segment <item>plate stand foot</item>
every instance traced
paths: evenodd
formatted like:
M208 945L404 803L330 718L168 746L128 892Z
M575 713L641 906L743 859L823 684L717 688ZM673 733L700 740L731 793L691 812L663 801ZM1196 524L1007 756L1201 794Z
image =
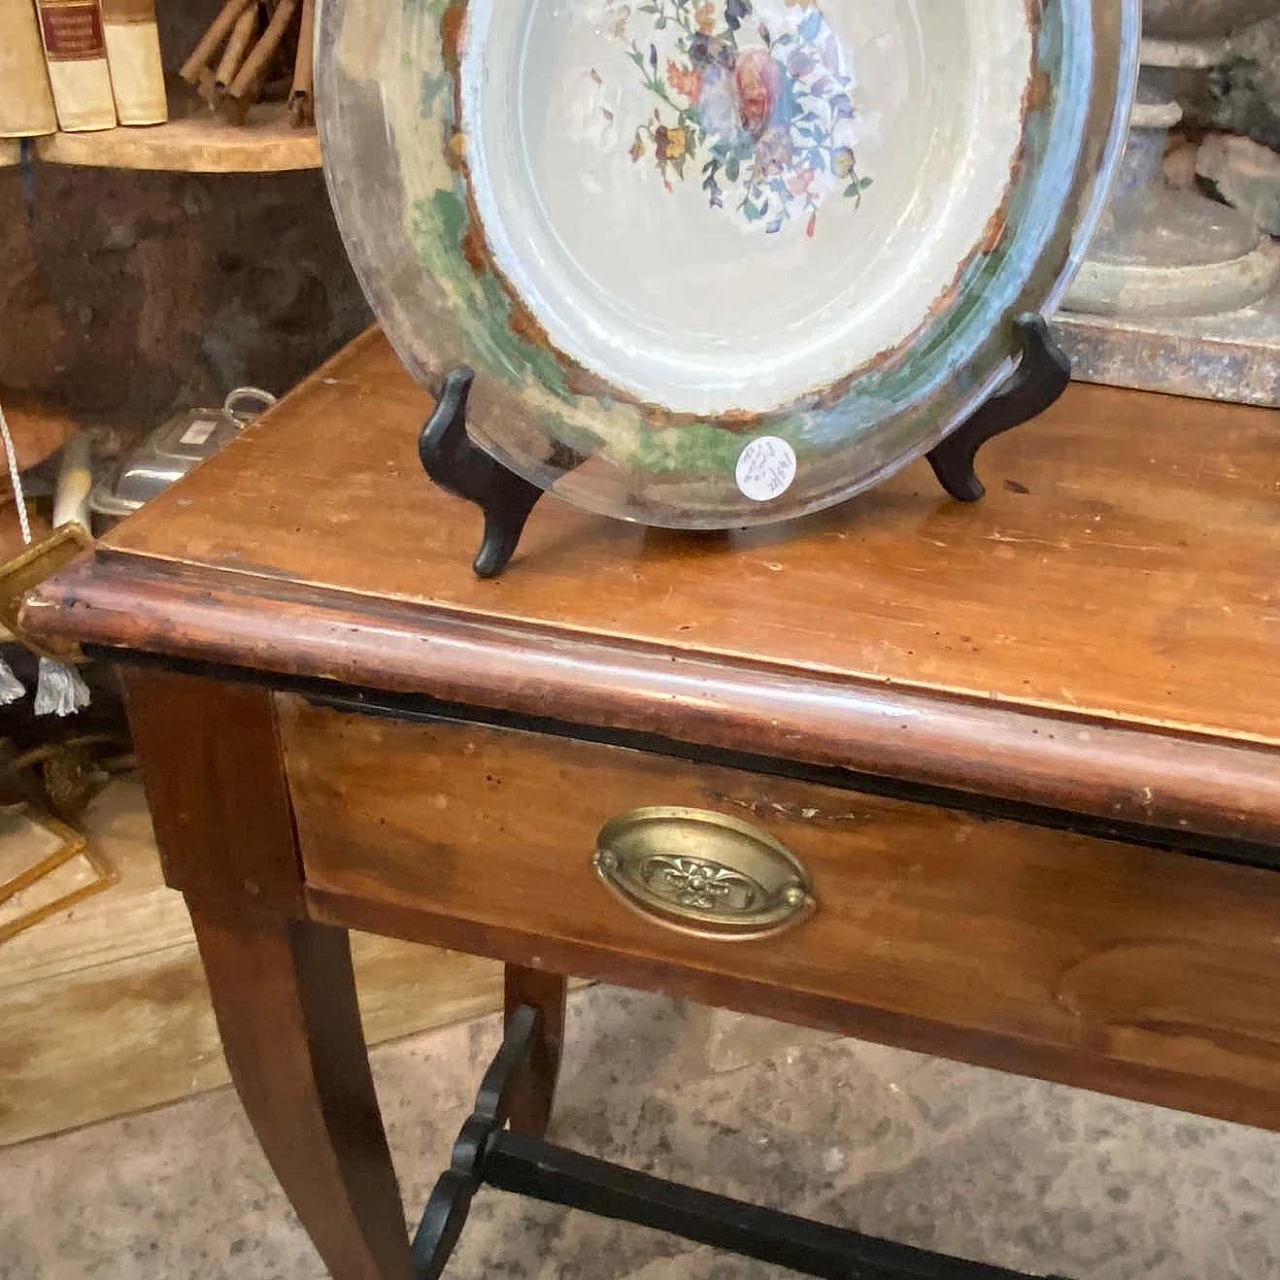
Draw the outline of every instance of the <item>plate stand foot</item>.
M453 1150L450 1168L438 1179L414 1239L412 1252L415 1280L435 1280L442 1275L463 1230L475 1193L485 1185L502 1191L648 1227L813 1276L843 1280L1027 1280L1019 1273L911 1247L690 1188L565 1149L506 1129L508 1113L533 1053L540 1014L531 1006L519 1006L508 1020L504 1041L482 1081L474 1111L463 1126Z
M461 365L447 374L435 409L421 431L418 454L429 477L447 491L479 506L484 514L484 536L473 564L474 573L483 579L499 576L512 558L531 511L543 495L543 490L516 474L474 443L466 430L466 410L474 376L471 369Z
M472 566L481 579L499 576L511 560L528 519L544 491L487 453L471 439L466 426L467 405L474 378L472 369L460 365L447 374L435 409L420 432L419 455L428 476L445 490L480 507L484 516L484 536ZM1070 381L1071 362L1053 340L1043 316L1026 312L1013 321L1021 344L1021 363L1004 388L927 455L940 485L955 499L974 503L986 493L973 466L979 449L989 440L1042 414L1062 395ZM547 461L562 474L580 465L585 459L567 450Z
M973 467L979 449L991 439L1042 414L1060 398L1071 380L1071 362L1052 339L1046 320L1037 313L1023 313L1013 321L1021 347L1021 364L1002 389L927 455L939 483L955 500L972 503L984 497L985 489Z

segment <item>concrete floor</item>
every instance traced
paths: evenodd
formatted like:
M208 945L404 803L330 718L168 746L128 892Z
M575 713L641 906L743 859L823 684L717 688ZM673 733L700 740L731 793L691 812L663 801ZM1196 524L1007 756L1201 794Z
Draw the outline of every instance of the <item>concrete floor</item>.
M1098 1280L1280 1280L1280 1138L1269 1134L601 986L573 997L567 1058L552 1137L570 1146L703 1186L908 1242L1035 1272ZM0 1276L7 1280L319 1280L324 1271L273 1179L230 1090L222 1090L171 1107L0 1151ZM453 1280L765 1280L787 1274L631 1227L482 1192L448 1276ZM384 1046L375 1052L375 1071L410 1217L416 1219L471 1102L478 1076L497 1043L498 1021L490 1018Z

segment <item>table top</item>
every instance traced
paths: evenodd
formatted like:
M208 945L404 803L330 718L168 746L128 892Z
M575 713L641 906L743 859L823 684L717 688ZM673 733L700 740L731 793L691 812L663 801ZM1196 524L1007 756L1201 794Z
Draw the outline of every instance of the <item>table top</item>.
M843 508L782 526L716 535L654 530L609 520L546 499L534 513L514 562L500 580L478 581L469 569L482 525L477 510L430 485L416 458L417 432L433 401L403 370L382 334L371 329L228 447L111 533L92 559L74 566L31 598L26 623L91 643L391 690L855 768L1216 835L1280 844L1280 416L1269 411L1077 385L1044 417L990 444L978 460L989 496L974 506L948 500L922 461Z

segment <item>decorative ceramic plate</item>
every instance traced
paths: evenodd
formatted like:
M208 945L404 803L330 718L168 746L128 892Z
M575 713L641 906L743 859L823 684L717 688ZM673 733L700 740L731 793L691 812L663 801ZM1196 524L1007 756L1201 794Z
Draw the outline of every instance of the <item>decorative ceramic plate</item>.
M1013 368L1013 316L1053 308L1086 250L1121 149L1136 74L1139 0L323 0L318 59L321 142L333 201L352 260L384 328L408 367L431 388L458 362L476 369L469 424L478 442L518 473L572 501L607 514L675 527L739 526L790 517L841 501L934 446L994 391Z

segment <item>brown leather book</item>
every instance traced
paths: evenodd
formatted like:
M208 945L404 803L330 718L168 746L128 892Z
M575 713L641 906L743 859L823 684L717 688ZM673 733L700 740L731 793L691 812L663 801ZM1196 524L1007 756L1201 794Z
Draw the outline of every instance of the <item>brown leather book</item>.
M25 137L51 133L58 127L33 0L6 0L0 7L0 137Z
M150 125L167 121L168 112L154 0L101 0L106 48L118 119L121 125Z
M81 131L112 128L117 122L98 0L37 0L41 33L59 127L65 131Z

